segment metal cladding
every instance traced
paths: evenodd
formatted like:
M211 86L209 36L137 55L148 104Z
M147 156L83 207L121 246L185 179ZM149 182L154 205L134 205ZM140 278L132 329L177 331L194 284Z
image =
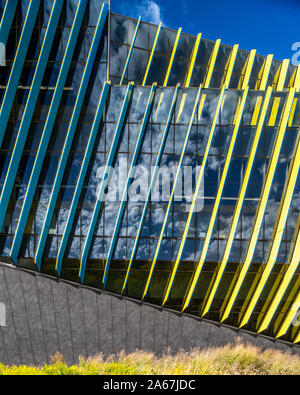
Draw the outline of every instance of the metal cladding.
M300 216L299 212L300 192L299 166L300 162L300 71L286 60L280 62L257 54L255 49L250 52L205 39L202 33L195 37L184 33L181 28L175 31L111 13L108 3L94 0L62 1L55 0L25 1L0 0L0 40L6 47L6 65L0 68L0 141L1 145L0 214L0 255L1 261L160 305L293 343L300 343Z

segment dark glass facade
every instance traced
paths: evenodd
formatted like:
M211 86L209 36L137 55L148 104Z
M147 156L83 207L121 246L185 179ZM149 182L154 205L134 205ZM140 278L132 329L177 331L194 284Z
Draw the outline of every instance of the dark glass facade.
M0 41L6 45L6 67L0 67L0 157L1 161L0 200L0 256L3 261L116 293L198 315L293 342L300 342L300 334L295 319L300 301L299 255L300 251L299 181L298 174L300 159L300 70L288 63L208 40L110 13L108 4L96 0L36 1L9 1L0 1Z

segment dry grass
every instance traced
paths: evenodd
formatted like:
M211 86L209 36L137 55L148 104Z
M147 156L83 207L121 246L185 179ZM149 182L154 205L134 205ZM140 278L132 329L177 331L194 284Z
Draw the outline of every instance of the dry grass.
M78 364L70 367L65 364L62 356L58 354L52 358L52 364L38 367L19 366L21 367L8 367L0 364L0 375L119 375L232 375L300 375L300 357L272 350L263 351L252 346L246 346L239 343L233 346L228 346L221 348L202 350L195 349L190 352L181 352L174 356L167 353L160 359L153 354L139 351L131 354L120 353L118 356L112 356L106 359L101 355L86 360L81 358Z

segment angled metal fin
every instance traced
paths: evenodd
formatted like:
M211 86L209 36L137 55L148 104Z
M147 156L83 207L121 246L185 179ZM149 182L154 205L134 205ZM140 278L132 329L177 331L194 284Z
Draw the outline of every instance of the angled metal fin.
M58 167L47 210L46 216L44 220L35 258L35 262L39 270L41 269L42 257L54 211L61 184L67 163L70 151L77 126L82 107L95 60L101 39L109 9L107 4L103 3L88 56L86 64L77 96L74 108L63 149L59 162Z
M8 206L22 155L37 102L45 71L50 52L63 5L62 2L58 0L54 2L45 36L42 45L32 83L28 98L25 107L22 119L13 151L6 176L0 199L0 229L2 228Z
M102 92L99 103L97 108L95 117L90 135L86 149L80 172L76 186L70 209L67 220L62 239L59 249L56 262L56 270L59 277L61 276L61 273L63 260L74 221L75 216L80 197L83 187L88 168L94 147L96 139L99 129L104 109L110 88L110 83L106 82L103 87Z
M202 90L202 85L200 85L196 98L196 99L189 124L186 135L178 165L176 174L174 178L172 191L170 196L168 205L165 214L165 216L162 227L159 237L155 253L151 266L147 281L143 295L143 300L147 296L152 278L154 272L158 257L164 235L166 229L168 217L170 212L175 193L177 183L179 179L182 165L187 146L194 121L196 113L199 103Z
M102 181L100 185L95 205L92 216L87 235L85 241L82 254L80 266L80 271L79 275L82 283L84 282L87 261L89 254L93 238L94 233L101 208L104 198L105 192L108 182L112 164L113 164L116 154L117 149L121 136L130 100L132 95L133 87L133 83L129 83L122 106L119 118L114 135L109 154L107 160L103 177Z
M107 256L106 261L103 279L103 285L105 290L111 261L113 256L115 249L120 228L124 213L125 208L127 203L127 197L128 193L132 180L134 176L135 167L137 164L140 153L142 146L143 140L148 123L151 112L153 100L154 100L156 88L156 84L153 84L146 107L145 112L140 129L135 148L132 160L128 174L126 183L123 194L114 229L111 242Z
M176 87L167 120L163 134L160 146L158 152L156 161L153 172L151 178L150 184L144 206L139 225L135 239L134 244L131 255L124 282L122 289L122 294L125 291L128 281L133 263L136 255L143 226L147 213L152 191L155 184L156 179L158 171L162 158L163 153L167 139L169 131L172 118L174 113L178 95L180 85L178 84Z
M11 256L15 263L16 263L20 249L23 236L32 204L43 164L58 110L71 63L86 8L87 4L87 0L81 0L78 4L76 13L68 41L55 89L52 99L49 112L45 124L32 171L27 189L23 205L16 230L11 251Z
M7 86L1 108L0 113L0 147L2 144L3 140L15 97L17 90L22 70L30 42L34 27L35 23L38 13L40 4L40 0L31 0L28 8L21 35L13 64L11 70Z

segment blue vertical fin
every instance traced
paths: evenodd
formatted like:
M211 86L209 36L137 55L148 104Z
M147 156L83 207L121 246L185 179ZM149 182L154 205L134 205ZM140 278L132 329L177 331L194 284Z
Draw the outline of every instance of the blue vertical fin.
M86 149L75 191L72 201L61 243L60 245L56 262L56 270L59 278L61 274L63 260L72 228L77 208L82 191L86 175L93 151L96 139L99 129L103 113L107 98L110 88L110 83L106 82L104 85L99 103L97 109L95 117L90 135Z
M20 162L26 141L28 133L36 105L48 59L54 38L56 30L62 9L62 1L56 0L53 6L48 25L40 53L28 98L26 104L21 123L13 150L12 156L9 165L5 180L0 199L0 229L2 228L5 218L6 213Z
M36 157L25 196L23 205L15 234L11 251L11 258L16 264L21 245L23 236L34 197L39 178L50 139L57 114L68 74L74 52L82 23L87 5L88 0L81 0L78 5L64 56L60 70L57 82L51 103L50 108L44 128Z
M48 234L55 208L58 195L60 190L61 184L67 163L81 111L90 78L96 57L109 10L108 4L103 3L95 31L95 32L87 60L74 108L63 149L59 163L54 183L51 194L47 211L39 241L35 258L35 262L38 269L41 271L42 257Z
M0 27L0 42L6 45L14 18L18 2L18 0L7 0L6 3L2 17Z
M180 86L180 84L177 84L173 97L164 131L158 152L155 165L154 166L154 170L152 173L150 184L144 206L136 236L132 252L125 279L123 286L122 293L123 293L126 287L132 266L133 262L135 258L139 243L139 241L145 219L147 214L149 201L150 201L151 197L152 190L155 184L158 171L162 158L169 131L176 104Z
M110 150L106 164L104 173L102 181L100 185L89 228L86 237L84 245L81 259L80 270L80 278L82 283L84 282L86 265L92 242L94 233L103 201L110 173L110 167L112 166L115 159L117 148L119 143L125 120L133 88L133 83L129 83L122 106L121 111L114 135Z
M148 123L151 112L153 100L155 95L156 88L156 84L153 84L152 86L142 122L137 141L135 148L133 157L128 174L127 180L124 191L123 196L121 200L119 211L117 217L112 239L108 253L104 273L103 282L104 288L106 287L108 274L112 257L115 249L118 235L127 201L127 197L128 193L132 180L134 176L135 167L137 164L140 153L142 146L143 140Z
M0 147L2 144L3 140L10 115L14 101L23 67L33 31L35 23L38 13L40 4L40 0L31 0L29 5L24 23L16 54L11 70L7 86L3 100L0 113Z

